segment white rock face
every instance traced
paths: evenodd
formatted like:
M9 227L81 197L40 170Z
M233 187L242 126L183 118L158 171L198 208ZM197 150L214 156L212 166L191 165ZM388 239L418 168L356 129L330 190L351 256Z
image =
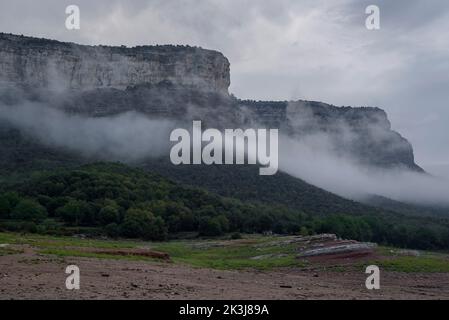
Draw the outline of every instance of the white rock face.
M78 89L112 88L121 89L140 84L156 84L167 80L174 84L194 86L205 91L214 91L227 92L230 83L229 66L228 60L219 52L190 47L174 46L146 46L130 48L123 47L87 46L48 40L4 34L0 34L0 81L4 84L17 84L58 89L70 88Z

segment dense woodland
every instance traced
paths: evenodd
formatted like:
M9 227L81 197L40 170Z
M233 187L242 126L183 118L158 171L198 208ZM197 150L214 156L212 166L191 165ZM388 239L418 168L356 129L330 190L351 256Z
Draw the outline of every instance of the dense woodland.
M206 237L221 236L227 234L237 237L241 233L254 233L273 232L279 234L297 234L334 233L344 238L375 242L383 244L421 249L449 249L449 219L411 217L386 212L368 211L364 214L355 214L351 212L354 208L348 208L348 213L344 214L344 208L334 213L316 214L289 206L272 205L267 201L253 201L221 196L198 187L192 187L144 170L113 163L97 163L76 168L34 172L28 180L16 183L0 190L0 230L58 234L70 234L105 235L112 237L138 238L157 241L185 233Z

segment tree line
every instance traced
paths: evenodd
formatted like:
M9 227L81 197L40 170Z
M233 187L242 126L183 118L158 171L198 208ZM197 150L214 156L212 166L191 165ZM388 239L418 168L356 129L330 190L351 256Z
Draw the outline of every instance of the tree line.
M113 163L98 163L83 166L76 169L58 169L52 172L42 171L34 172L28 181L17 183L6 190L0 190L0 230L4 230L53 234L88 233L113 237L137 238L158 241L167 239L171 235L188 232L207 237L220 236L227 233L261 233L269 231L279 234L299 234L334 233L344 238L419 249L449 249L449 220L443 219L408 217L399 215L377 214L356 215L350 214L329 214L325 216L307 213L281 205L269 205L261 203L251 203L238 199L219 196L200 188L188 187L144 170Z

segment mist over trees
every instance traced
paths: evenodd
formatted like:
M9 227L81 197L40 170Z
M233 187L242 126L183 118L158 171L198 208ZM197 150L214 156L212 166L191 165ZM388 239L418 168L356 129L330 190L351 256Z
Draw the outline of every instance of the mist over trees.
M222 236L228 233L261 233L269 231L279 234L301 234L334 233L343 238L421 249L441 249L449 247L449 220L445 219L411 217L399 216L395 214L362 214L358 215L340 214L315 215L291 208L253 201L246 201L220 196L202 189L181 185L156 174L118 164L97 163L73 169L58 169L54 171L36 171L30 180L16 183L7 190L0 190L0 230L31 232L50 234L85 234L94 236L105 235L113 238L120 237L158 241L173 237L180 233L191 233L197 236L209 237Z

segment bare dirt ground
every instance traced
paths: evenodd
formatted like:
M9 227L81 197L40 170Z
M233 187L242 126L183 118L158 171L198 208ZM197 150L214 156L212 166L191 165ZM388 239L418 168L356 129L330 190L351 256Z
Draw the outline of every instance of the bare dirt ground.
M166 262L144 262L87 258L58 258L46 255L39 255L29 247L24 253L0 256L0 299L231 299L407 299L449 299L449 274L431 273L432 274L381 272L381 290L371 292L365 288L366 275L361 271L347 272L316 270L306 271L292 268L273 271L226 271L198 268ZM81 274L81 290L68 291L65 287L65 267L71 264L79 266Z

